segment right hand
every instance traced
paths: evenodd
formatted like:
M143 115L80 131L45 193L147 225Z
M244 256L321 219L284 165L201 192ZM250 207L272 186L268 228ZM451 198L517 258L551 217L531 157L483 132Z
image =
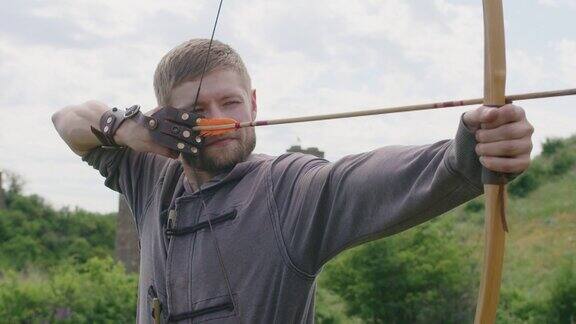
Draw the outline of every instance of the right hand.
M115 134L114 140L120 145L129 147L135 151L140 152L149 152L161 155L173 159L177 159L179 156L179 152L167 148L154 142L147 128L139 124L135 121L131 119L127 119L120 127ZM162 108L158 107L144 114L150 116Z

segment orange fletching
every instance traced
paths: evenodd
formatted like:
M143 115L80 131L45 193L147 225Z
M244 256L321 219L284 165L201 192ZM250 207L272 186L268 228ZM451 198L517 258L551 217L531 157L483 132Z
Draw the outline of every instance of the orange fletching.
M198 120L197 125L201 127L210 126L220 126L225 128L211 129L200 129L200 135L204 137L215 136L221 135L227 133L236 129L237 121L233 119L229 118L217 118L209 119L203 118Z

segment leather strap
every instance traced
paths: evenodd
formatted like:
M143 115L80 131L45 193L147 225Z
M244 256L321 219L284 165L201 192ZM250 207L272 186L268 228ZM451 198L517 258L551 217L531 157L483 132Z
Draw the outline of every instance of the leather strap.
M197 120L204 117L195 113L189 112L171 107L164 107L156 112L151 116L147 116L139 112L134 118L137 122L148 129L153 140L160 145L179 152L197 154L204 143L204 140L197 131L193 131L192 128L197 125Z
M101 117L99 123L99 130L98 130L91 126L91 130L104 146L117 147L121 147L115 142L114 137L117 131L126 119L132 118L136 116L140 113L140 106L134 105L124 111L115 107L105 112Z
M126 119L132 119L149 130L152 139L158 144L178 152L197 154L204 143L204 138L199 135L199 132L192 130L193 126L197 126L197 120L204 116L171 107L165 107L157 111L151 116L144 115L140 110L140 106L134 105L129 108L125 111L115 107L105 112L100 119L99 125L100 131L91 126L91 130L104 146L113 147L120 147L114 140L114 135Z

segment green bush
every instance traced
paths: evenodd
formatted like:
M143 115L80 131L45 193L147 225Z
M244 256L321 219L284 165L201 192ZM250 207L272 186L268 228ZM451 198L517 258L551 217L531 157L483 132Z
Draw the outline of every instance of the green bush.
M75 265L67 264L53 268L49 273L40 274L37 270L24 274L18 274L12 271L7 272L0 281L0 318L7 323L34 323L53 322L57 321L61 323L103 323L107 322L126 323L135 322L137 294L137 280L136 275L127 275L121 265L115 264L111 258L98 259L92 258L83 264Z
M513 181L508 185L508 192L511 196L516 197L521 197L519 198L525 197L531 192L538 188L540 183L538 177L533 173L528 170Z
M429 225L406 232L400 237L395 237L370 243L359 247L327 266L324 274L326 287L339 295L346 301L348 315L358 317L368 323L457 323L470 322L475 298L471 293L475 276L471 275L474 268L467 252L450 233L450 227L437 224Z
M472 200L465 205L464 209L466 212L473 213L478 212L484 210L484 202L480 200Z
M547 157L549 157L553 155L558 151L565 147L565 143L563 139L555 138L549 138L543 143L542 144L542 156Z
M547 323L572 323L576 322L576 261L564 263L560 268L557 273L553 284L550 290L550 298L548 302L548 306Z
M95 213L91 213L78 209L71 211L67 209L56 211L48 205L39 196L25 196L12 192L8 197L8 210L0 210L0 270L13 269L17 270L24 269L29 266L44 267L50 267L59 264L64 260L73 259L79 262L84 262L93 257L103 257L112 255L114 250L115 228L116 218L112 215L103 215Z
M551 174L557 176L562 175L571 170L576 163L576 153L573 151L567 150L561 152L553 157L552 161L551 170Z

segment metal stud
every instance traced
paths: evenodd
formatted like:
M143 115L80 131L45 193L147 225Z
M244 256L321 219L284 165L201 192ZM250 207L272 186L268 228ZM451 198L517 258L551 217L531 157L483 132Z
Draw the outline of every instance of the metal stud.
M112 121L112 116L109 116L106 121L107 124L110 124Z
M195 139L195 140L197 143L201 143L202 142L202 138L199 136L198 135Z
M182 135L184 136L182 137L189 138L191 135L190 131L186 130L184 131L183 131Z
M185 148L185 144L183 143L178 143L177 146L178 149L183 150Z
M195 154L199 151L198 150L196 147L191 147L191 152Z
M197 118L199 119L196 119L196 124L199 124L201 122L201 118Z
M190 116L189 115L188 113L183 113L181 116L182 120L188 120Z
M106 134L109 130L109 126L105 126L104 129L104 131Z
M148 124L151 129L157 128L156 127L157 125L156 120L152 119L150 120L149 120Z

